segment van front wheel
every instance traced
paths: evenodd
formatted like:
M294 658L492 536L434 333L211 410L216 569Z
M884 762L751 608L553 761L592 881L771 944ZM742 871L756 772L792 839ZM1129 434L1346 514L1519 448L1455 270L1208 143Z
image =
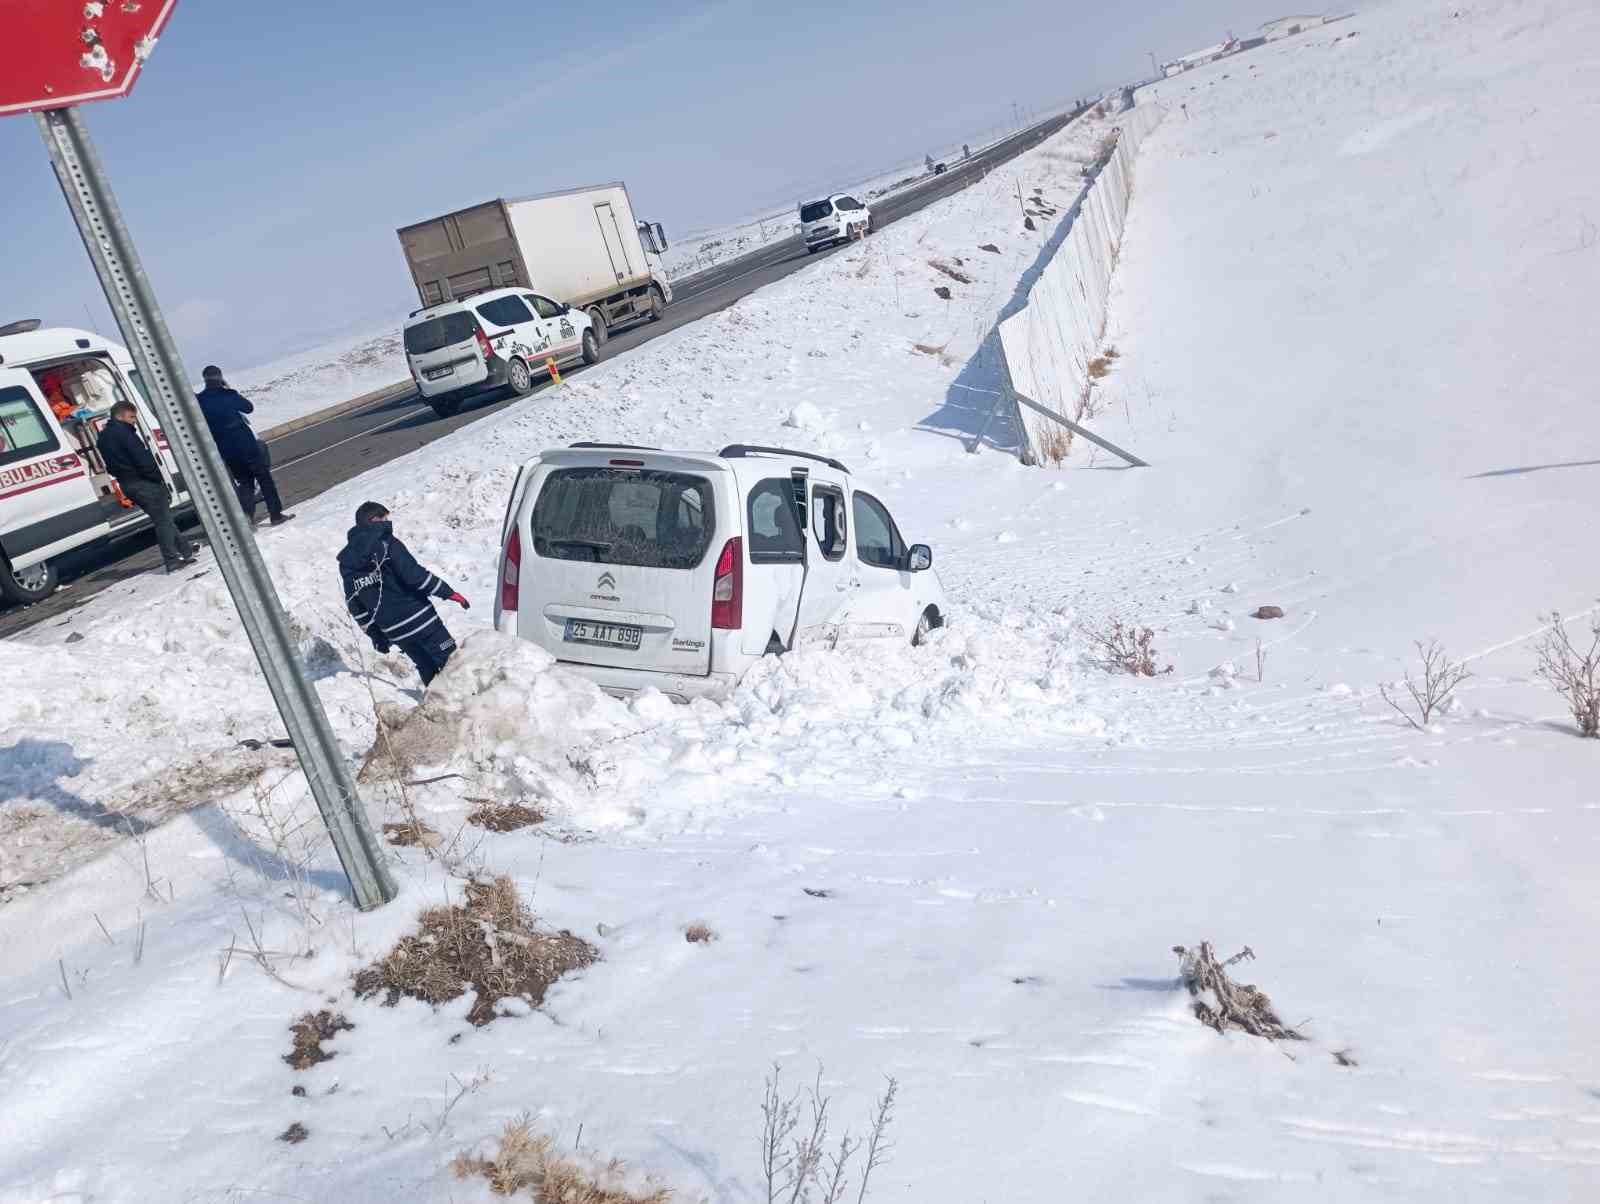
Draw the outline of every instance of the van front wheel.
M17 605L31 605L44 600L56 590L59 584L58 575L54 565L47 561L19 570L13 570L8 562L0 557L0 594Z
M926 643L932 630L943 626L943 620L932 606L926 608L920 617L911 641L914 646L920 646Z

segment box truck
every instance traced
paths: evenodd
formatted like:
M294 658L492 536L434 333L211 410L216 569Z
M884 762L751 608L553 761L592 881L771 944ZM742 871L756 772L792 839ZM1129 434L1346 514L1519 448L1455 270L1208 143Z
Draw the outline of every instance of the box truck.
M668 246L661 224L637 222L624 183L617 182L517 198L493 200L398 229L397 233L423 308L496 288L521 286L586 312L601 342L612 328L640 319L657 320L673 296L659 259Z

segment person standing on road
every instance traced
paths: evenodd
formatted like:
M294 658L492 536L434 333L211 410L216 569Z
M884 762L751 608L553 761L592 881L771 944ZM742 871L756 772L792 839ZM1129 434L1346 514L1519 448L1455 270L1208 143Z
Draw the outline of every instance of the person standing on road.
M180 533L171 514L171 497L167 482L153 454L138 430L137 408L129 401L119 401L111 408L110 417L97 440L97 448L108 472L115 478L124 495L141 508L152 521L167 573L175 572L194 562L196 549Z
M257 489L267 507L271 526L279 526L295 516L284 512L280 496L270 470L270 453L265 443L258 439L244 416L253 412L253 403L226 385L221 369L210 364L203 369L202 376L205 386L197 397L215 443L232 478L240 504L250 522L254 525Z
M422 568L402 542L394 536L390 512L378 502L364 502L358 509L345 547L337 556L348 609L381 655L396 646L414 663L426 688L456 649L455 642L433 608L431 598L448 599L469 610L469 601L441 578Z

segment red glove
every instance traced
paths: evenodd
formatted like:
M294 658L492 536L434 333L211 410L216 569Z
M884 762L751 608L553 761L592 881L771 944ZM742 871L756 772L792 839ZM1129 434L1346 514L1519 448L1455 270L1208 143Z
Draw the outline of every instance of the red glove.
M470 609L470 602L461 594L457 592L451 594L449 600L458 604L464 609Z

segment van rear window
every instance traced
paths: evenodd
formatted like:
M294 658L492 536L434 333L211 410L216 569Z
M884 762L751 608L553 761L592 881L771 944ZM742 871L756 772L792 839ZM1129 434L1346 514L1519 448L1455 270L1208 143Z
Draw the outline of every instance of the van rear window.
M809 203L802 205L800 211L800 218L802 222L814 222L830 216L834 211L831 201L826 200Z
M643 567L690 569L699 564L709 547L715 527L714 493L708 479L687 474L593 466L556 470L545 480L531 516L534 551L543 558Z
M404 331L404 344L406 352L411 355L425 354L473 339L476 326L474 318L468 312L454 312L406 327Z

